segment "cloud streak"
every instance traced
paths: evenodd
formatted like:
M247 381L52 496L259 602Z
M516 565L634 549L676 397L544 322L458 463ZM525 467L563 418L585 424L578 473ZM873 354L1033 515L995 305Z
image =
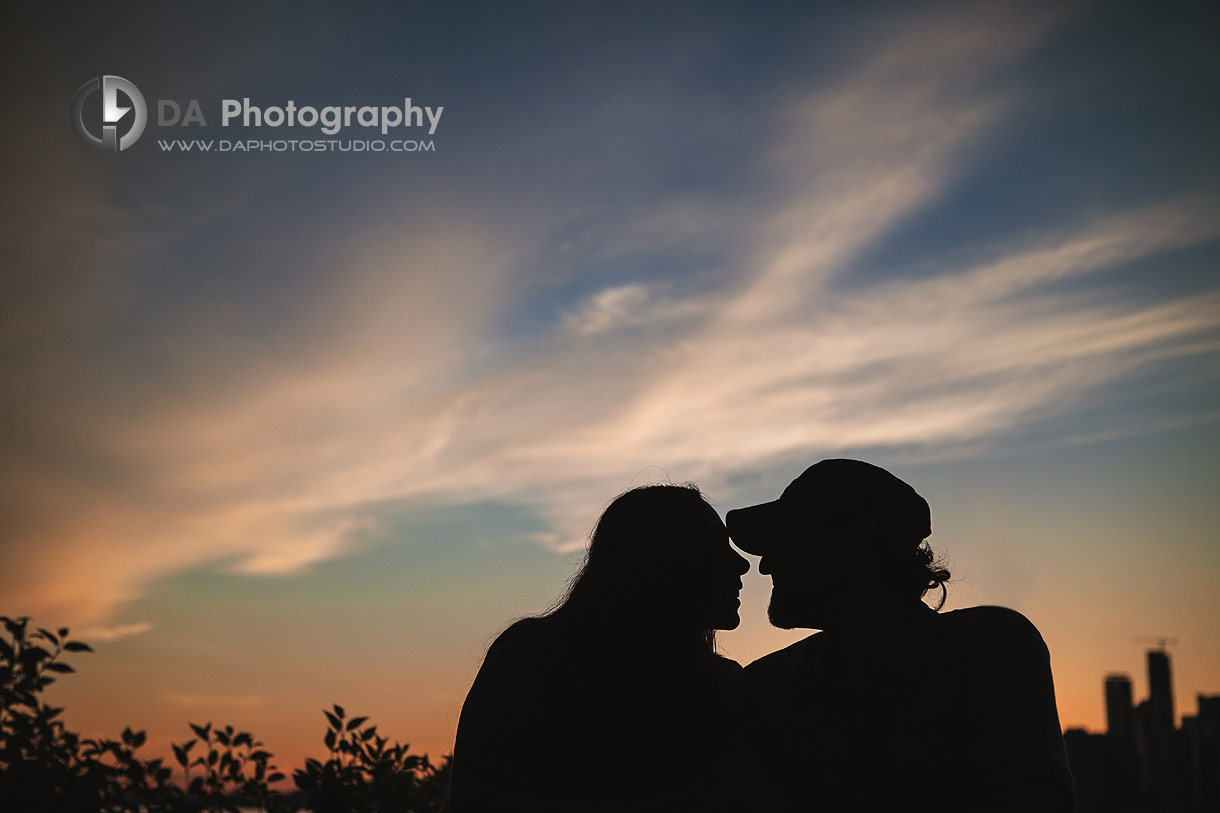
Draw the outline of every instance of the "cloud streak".
M78 637L94 641L110 642L145 633L152 629L152 624L148 622L136 622L134 623L122 624L106 627L93 627L82 630L78 633Z
M452 502L495 499L531 506L552 524L546 543L560 550L577 546L600 505L650 465L731 495L730 477L801 456L874 446L926 447L973 443L1087 407L1102 389L1135 380L1147 366L1169 358L1208 359L1218 352L1220 289L1138 303L1117 295L1106 274L1125 263L1156 260L1220 237L1215 201L1193 197L1115 206L1105 215L1065 216L1055 230L1011 234L920 278L857 277L869 249L951 190L1026 101L1017 87L980 87L1048 36L1055 20L1016 21L1000 15L871 28L868 58L843 65L832 82L793 91L745 173L761 189L749 206L657 189L654 204L602 223L588 254L611 258L689 246L717 246L715 266L678 283L659 260L637 261L636 274L567 302L545 283L531 284L529 258L562 251L548 236L563 231L564 218L525 206L502 220L454 207L361 235L339 268L311 263L308 238L294 253L282 310L268 310L264 335L225 331L236 305L207 311L171 334L156 372L112 369L113 379L80 378L61 352L51 411L26 417L38 437L67 439L56 455L22 453L1 472L14 513L4 531L0 585L11 601L50 617L99 624L164 574L207 563L254 575L286 574L344 553L375 525L376 504L397 500ZM531 331L521 330L511 315L526 303L547 317ZM1066 294L1054 287L1071 281L1088 283Z

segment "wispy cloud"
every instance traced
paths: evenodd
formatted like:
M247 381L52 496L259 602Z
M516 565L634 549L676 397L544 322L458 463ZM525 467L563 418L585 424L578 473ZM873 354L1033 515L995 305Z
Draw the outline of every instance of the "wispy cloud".
M1106 215L1066 213L1054 230L1019 232L972 247L972 257L918 278L853 278L868 249L952 189L1027 99L995 78L1045 35L1054 20L1018 19L995 12L877 24L864 57L838 66L834 80L792 92L743 171L757 189L748 206L656 189L656 203L600 224L595 254L716 245L716 266L677 284L657 262L572 304L532 277L528 259L563 249L548 242L563 217L523 205L502 220L449 204L416 219L360 232L336 269L311 263L310 246L332 261L327 235L296 248L282 306L261 312L269 324L250 329L238 302L209 308L155 349L153 364L114 367L112 380L85 375L65 350L46 361L55 378L44 412L24 416L38 437L59 439L0 468L13 518L6 527L0 588L24 610L97 624L163 574L209 562L262 575L290 573L348 551L356 531L368 530L372 503L411 498L458 502L493 498L528 504L552 522L554 548L577 545L599 507L649 465L726 490L731 476L798 455L858 447L970 444L1088 405L1100 392L1164 358L1206 358L1216 353L1220 291L1212 290L1141 303L1115 294L1105 274L1125 262L1153 260L1220 237L1215 201L1196 198L1117 204ZM525 303L552 320L523 331L511 319ZM1089 282L1066 295L1052 288L1065 281Z
M649 295L647 288L640 283L606 288L592 296L579 310L565 319L571 329L582 335L593 335L633 324L641 324L649 321L648 307Z
M151 630L153 625L149 622L137 622L110 626L97 626L84 629L77 633L76 637L92 641L112 642L120 639L142 634Z
M648 327L653 330L708 315L707 303L668 296L661 286L634 283L605 288L592 295L575 310L564 317L566 328L580 336L589 337L630 328Z
M213 695L193 694L165 691L161 693L163 699L173 704L190 708L244 709L260 706L264 703L264 697L249 695Z

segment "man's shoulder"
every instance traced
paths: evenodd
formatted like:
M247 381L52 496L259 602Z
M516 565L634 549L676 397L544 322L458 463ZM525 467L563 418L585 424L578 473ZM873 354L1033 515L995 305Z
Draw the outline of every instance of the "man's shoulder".
M977 606L938 614L939 624L970 644L987 649L1015 652L1031 652L1046 655L1047 649L1044 641L1036 626L1023 614L1010 608L998 606Z
M741 675L744 682L748 684L765 683L787 673L795 673L811 648L819 645L821 633L815 633L786 647L759 658L743 668Z
M982 633L995 633L1018 636L1041 637L1036 627L1024 614L1010 608L991 605L983 605L955 610L937 614L943 623L966 630Z

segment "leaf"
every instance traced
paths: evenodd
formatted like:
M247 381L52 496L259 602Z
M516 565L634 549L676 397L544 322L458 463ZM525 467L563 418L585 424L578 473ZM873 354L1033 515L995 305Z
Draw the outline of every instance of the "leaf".
M330 724L331 728L338 730L342 730L342 724L341 719L328 711L323 711Z
M285 775L280 772L274 772L267 777L267 781L272 783L280 781L284 779Z
M187 755L186 750L181 746L171 743L171 747L173 751L176 760L181 767L186 767L187 761Z
M67 637L69 630L66 626L58 629L58 634L61 639Z
M47 664L44 668L48 671L60 673L71 673L75 672L74 668L65 663L52 662Z
M93 652L92 647L85 643L76 641L70 641L64 644L65 651L72 652Z
M54 645L58 645L60 638L50 631L39 627L38 632L39 635L49 641Z
M345 716L345 712L343 708L337 704L333 706L335 712L337 716L341 719Z
M211 724L210 722L205 726L198 726L192 723L187 723L200 739L206 742L209 738Z
M365 716L363 717L355 717L348 721L346 727L346 731L353 731L366 721L369 717Z
M327 731L324 740L327 748L333 751L335 747L336 737L336 733L333 729Z

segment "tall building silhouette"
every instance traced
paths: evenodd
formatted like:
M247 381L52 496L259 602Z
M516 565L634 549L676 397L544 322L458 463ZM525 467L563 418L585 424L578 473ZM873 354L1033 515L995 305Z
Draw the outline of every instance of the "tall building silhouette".
M1190 761L1187 772L1190 780L1189 797L1196 802L1198 810L1207 812L1220 811L1220 696L1210 697L1198 694L1198 714L1193 717L1183 717L1181 728L1186 747L1186 752Z
M1147 663L1150 692L1147 715L1143 720L1146 726L1145 739L1147 746L1147 774L1151 781L1150 789L1158 807L1164 813L1177 813L1182 809L1181 784L1174 711L1174 699L1169 654L1162 649L1147 652Z
M1119 741L1134 743L1134 714L1132 684L1129 676L1122 674L1112 674L1105 677L1105 689L1107 720L1107 733Z
M1175 726L1174 699L1170 661L1168 653L1162 649L1148 651L1147 656L1151 709L1153 725L1162 730L1173 730Z

